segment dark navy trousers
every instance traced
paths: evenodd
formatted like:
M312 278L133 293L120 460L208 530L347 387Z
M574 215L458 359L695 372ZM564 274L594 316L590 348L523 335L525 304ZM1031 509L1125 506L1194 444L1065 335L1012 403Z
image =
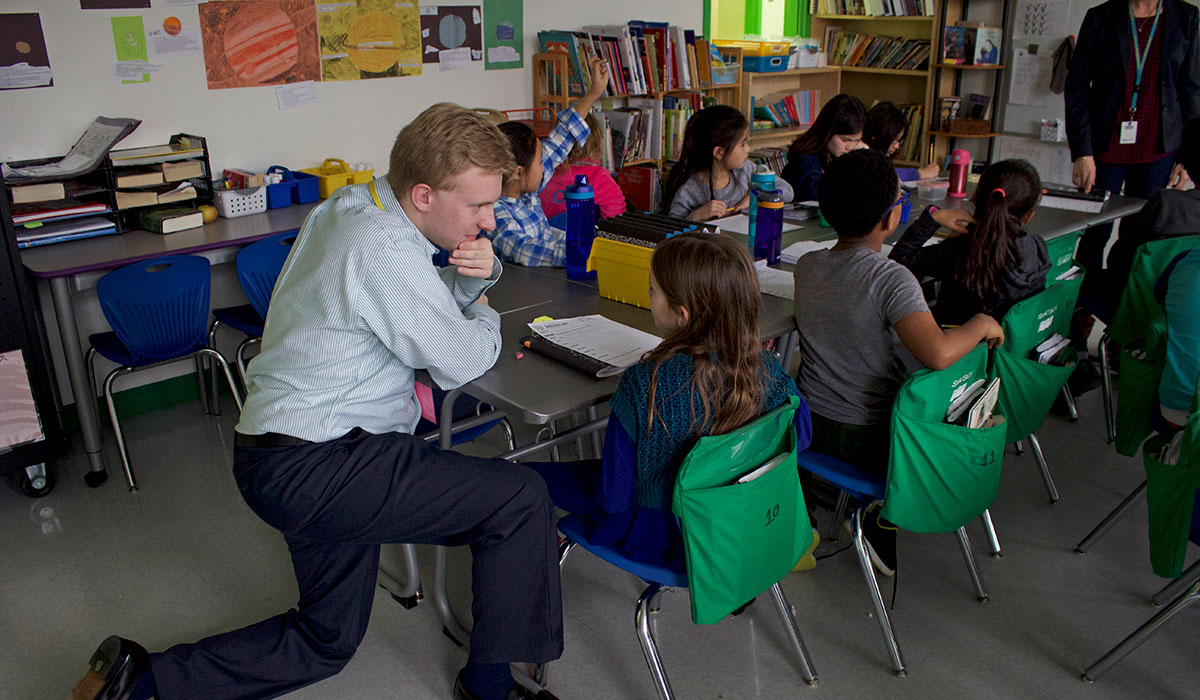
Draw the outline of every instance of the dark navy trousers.
M168 649L151 657L151 666L162 700L265 698L278 696L338 673L353 655L366 630L374 597L381 542L470 546L473 558L471 658L481 662L547 662L560 657L563 647L560 585L556 548L555 512L543 481L532 469L504 461L469 457L432 447L407 434L370 435L358 429L333 441L297 446L234 449L234 475L245 501L258 516L285 535L301 595L296 608L245 628Z

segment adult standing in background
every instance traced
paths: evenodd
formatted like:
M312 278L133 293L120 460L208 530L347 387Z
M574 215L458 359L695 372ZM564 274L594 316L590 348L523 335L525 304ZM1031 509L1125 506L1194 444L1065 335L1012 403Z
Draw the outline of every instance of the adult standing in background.
M1174 151L1179 147L1183 124L1200 113L1200 46L1197 35L1200 24L1200 9L1184 0L1110 0L1088 11L1078 34L1078 42L1065 85L1067 135L1073 161L1073 184L1088 192L1095 184L1110 192L1124 191L1127 196L1146 198L1165 186L1181 187L1189 182L1187 172L1174 162ZM1083 237L1076 257L1088 271L1088 281L1099 282L1104 250L1112 229L1111 224L1090 228Z

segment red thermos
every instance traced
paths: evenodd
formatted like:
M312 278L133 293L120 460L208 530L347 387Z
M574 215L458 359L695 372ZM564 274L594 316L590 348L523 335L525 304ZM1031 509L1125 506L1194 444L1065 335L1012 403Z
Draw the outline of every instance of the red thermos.
M964 198L966 194L966 184L971 162L970 153L963 149L955 149L951 154L951 162L949 170L949 180L948 197L955 198Z

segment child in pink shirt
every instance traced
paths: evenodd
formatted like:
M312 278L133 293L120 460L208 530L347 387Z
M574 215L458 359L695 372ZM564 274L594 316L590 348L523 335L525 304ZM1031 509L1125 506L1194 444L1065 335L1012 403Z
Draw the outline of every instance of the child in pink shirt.
M599 164L600 149L604 138L599 120L590 112L585 119L590 129L590 135L583 147L576 145L571 152L567 161L557 168L546 186L539 194L544 214L548 219L565 212L565 197L562 193L575 182L575 175L586 175L593 189L595 201L601 219L616 216L626 211L625 196L609 172Z

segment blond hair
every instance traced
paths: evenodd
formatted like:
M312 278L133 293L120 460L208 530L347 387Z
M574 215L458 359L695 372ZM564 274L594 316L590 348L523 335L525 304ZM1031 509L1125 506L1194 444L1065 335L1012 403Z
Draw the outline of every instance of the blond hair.
M500 174L506 179L517 169L507 139L494 124L475 112L452 103L443 102L430 106L403 128L396 138L390 155L387 179L397 199L403 200L415 185L424 183L436 191L449 188L452 179L473 166Z

